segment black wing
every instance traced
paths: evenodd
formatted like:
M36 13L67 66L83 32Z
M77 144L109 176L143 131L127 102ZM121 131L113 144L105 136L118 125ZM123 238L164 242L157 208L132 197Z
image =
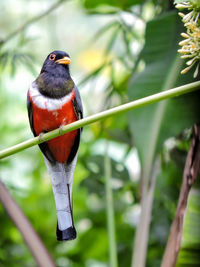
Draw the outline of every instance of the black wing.
M36 134L33 127L33 111L31 102L28 95L27 96L27 106L29 121L30 127L34 135L35 137L36 135Z
M35 137L37 136L34 130L33 119L33 111L32 104L29 98L29 96L27 96L27 105L28 115L29 119L30 127ZM42 152L51 163L55 163L56 161L50 151L48 147L48 145L45 141L44 143L39 144L39 146Z
M74 109L75 112L78 120L83 118L83 109L80 95L77 87L75 86L74 90L75 92L75 97L73 101L73 105ZM73 160L78 150L79 145L80 141L80 137L82 130L82 128L78 129L78 132L75 138L74 144L71 150L71 152L68 158L67 163L68 164L70 164Z
M75 92L75 97L73 101L74 109L78 119L82 119L83 117L83 110L81 98L77 87L75 86L74 90ZM81 129L82 131L82 128Z

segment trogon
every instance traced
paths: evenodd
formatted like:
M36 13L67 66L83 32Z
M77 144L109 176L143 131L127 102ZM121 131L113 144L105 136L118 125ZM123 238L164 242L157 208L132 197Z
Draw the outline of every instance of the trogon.
M61 135L63 126L83 118L82 104L79 92L75 84L70 75L69 66L71 60L69 55L62 51L54 51L49 54L44 62L40 73L36 80L33 82L28 91L27 104L30 127L35 137L39 135L42 140L43 138L43 134L55 129L60 128ZM76 231L73 220L72 203L72 191L73 175L77 159L77 154L79 146L81 133L82 129L78 129L62 135L51 140L42 142L39 146L43 154L44 160L51 178L57 213L57 240L61 241L66 240L71 240L76 238Z

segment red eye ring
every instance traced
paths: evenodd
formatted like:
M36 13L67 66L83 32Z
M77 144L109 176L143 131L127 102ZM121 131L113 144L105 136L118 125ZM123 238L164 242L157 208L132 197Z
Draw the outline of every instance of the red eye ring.
M49 60L54 61L56 57L55 54L50 54L49 56Z

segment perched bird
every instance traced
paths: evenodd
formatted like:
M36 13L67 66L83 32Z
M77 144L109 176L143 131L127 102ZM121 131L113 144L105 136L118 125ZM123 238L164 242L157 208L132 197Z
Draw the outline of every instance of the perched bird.
M54 51L49 54L44 62L40 73L36 80L33 82L28 91L27 101L28 115L31 129L35 137L39 135L42 140L42 134L60 127L60 131L62 134L62 126L66 125L82 118L83 115L81 99L77 88L70 75L69 66L71 60L68 54L62 51ZM66 240L71 240L76 238L76 231L73 220L72 203L72 192L73 174L77 159L77 154L80 140L80 136L82 129L78 129L60 136L49 141L39 144L39 146L43 154L44 160L51 178L57 213L57 240L61 241Z

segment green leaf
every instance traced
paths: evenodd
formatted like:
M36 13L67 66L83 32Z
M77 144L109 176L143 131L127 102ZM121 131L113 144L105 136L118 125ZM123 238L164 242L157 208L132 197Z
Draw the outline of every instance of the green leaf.
M117 1L113 0L85 0L84 3L85 8L89 9L94 8L105 5L114 7L118 7L122 9L125 9L137 4L141 3L141 0L124 0L126 1L121 0Z
M144 71L138 74L134 74L129 89L129 96L130 100L137 99L149 95L177 86L188 83L193 80L192 79L191 75L180 75L179 73L183 63L177 54L177 45L179 38L179 34L181 30L181 25L180 20L174 11L161 16L147 24L146 37L146 43L141 56L146 64ZM129 114L129 120L133 137L139 153L142 165L145 169L145 164L151 166L156 153L160 150L164 141L169 137L176 136L186 128L191 126L198 120L199 100L199 92L181 97L166 101L140 109L133 111Z
M104 168L104 157L99 155L98 156L94 155L88 160L88 158L85 163L86 165L85 167L89 170L89 174L87 178L82 181L81 185L86 187L90 193L95 193L99 195L101 198L104 194L104 183L103 178L102 171ZM125 166L126 165L120 164L119 166L119 163L112 159L110 159L111 163L112 171L112 176L115 180L116 181L120 181L121 185L120 185L119 189L123 189L123 186L128 182L129 174L128 176L128 171Z
M130 129L133 136L135 146L137 147L142 167L143 189L142 187L143 197L141 207L141 212L140 219L137 230L134 249L133 266L144 266L145 262L152 203L153 201L154 190L152 181L154 164L156 156L161 149L164 141L170 137L176 136L182 132L185 128L190 127L199 119L199 100L200 94L196 93L166 101L130 112L128 117L130 125ZM145 62L146 66L144 70L140 73L133 74L132 80L128 90L129 100L137 99L172 88L176 86L185 84L191 82L192 78L190 74L183 76L179 75L183 62L177 54L177 48L182 25L180 19L175 12L168 12L147 23L144 49L141 53L141 59Z
M185 218L183 232L183 236L182 243L177 262L176 267L195 266L199 266L200 264L200 190L198 189L192 189L189 196L188 205Z

